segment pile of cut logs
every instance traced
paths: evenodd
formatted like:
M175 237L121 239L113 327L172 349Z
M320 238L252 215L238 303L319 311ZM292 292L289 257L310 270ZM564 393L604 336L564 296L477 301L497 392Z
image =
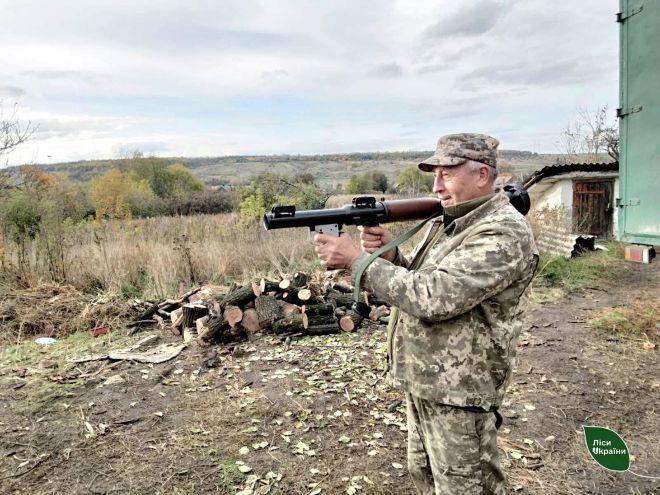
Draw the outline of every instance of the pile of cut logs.
M153 305L134 323L152 321L171 330L176 335L182 335L185 341L195 340L201 345L206 346L214 342L223 343L244 339L249 335L261 332L287 336L322 335L356 331L363 322L363 317L351 309L353 302L353 288L346 283L330 279L316 280L304 273L299 272L277 281L264 279L244 286L235 286L221 293L209 287L201 287L187 293L177 299L169 299ZM364 299L371 307L370 320L379 323L388 323L390 310L384 303L364 294Z

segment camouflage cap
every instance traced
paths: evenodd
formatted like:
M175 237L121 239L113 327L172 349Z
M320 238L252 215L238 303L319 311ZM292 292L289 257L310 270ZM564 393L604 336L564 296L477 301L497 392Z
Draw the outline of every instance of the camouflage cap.
M461 134L453 134L442 136L438 141L436 151L434 155L421 162L418 166L423 171L430 172L436 166L455 166L460 165L469 160L477 161L496 168L496 157L499 141L493 137L483 134L463 133Z

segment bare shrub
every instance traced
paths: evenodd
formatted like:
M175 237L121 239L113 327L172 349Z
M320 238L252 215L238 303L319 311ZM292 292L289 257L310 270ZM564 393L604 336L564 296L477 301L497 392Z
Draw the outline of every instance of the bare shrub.
M585 160L589 162L601 161L605 152L612 160L618 160L619 154L618 121L615 116L614 120L609 120L612 116L607 106L592 110L585 108L577 108L578 117L573 121L569 121L560 134L558 145L561 153L565 155L560 160L569 162L579 160Z
M208 282L242 281L272 273L293 271L318 266L305 229L291 229L267 232L259 223L242 224L237 214L223 214L180 217L163 217L147 219L90 221L66 230L67 259L66 282L81 290L88 291L107 290L128 296L159 297L175 293L180 283L187 285ZM30 262L29 285L54 281L53 274L38 233L36 238L26 248ZM5 253L4 263L17 265L19 253L11 250Z

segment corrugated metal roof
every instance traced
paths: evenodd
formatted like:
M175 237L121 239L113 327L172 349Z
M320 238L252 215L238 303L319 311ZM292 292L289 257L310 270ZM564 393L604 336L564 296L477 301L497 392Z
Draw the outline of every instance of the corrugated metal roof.
M537 182L532 184L527 187L528 194L536 200L557 182L563 180L583 179L586 180L591 179L595 180L600 179L614 179L618 177L618 171L603 172L601 171L580 171L578 172L568 172L548 177L545 177ZM615 191L615 195L619 192Z
M569 258L578 254L586 250L594 250L595 236L589 235L583 235L572 233L567 229L557 228L545 228L536 240L536 244L540 253L548 253Z
M528 188L534 184L546 178L570 172L605 172L618 171L619 167L618 162L612 162L608 163L580 163L558 164L547 166L533 173L531 176L524 180L524 187Z

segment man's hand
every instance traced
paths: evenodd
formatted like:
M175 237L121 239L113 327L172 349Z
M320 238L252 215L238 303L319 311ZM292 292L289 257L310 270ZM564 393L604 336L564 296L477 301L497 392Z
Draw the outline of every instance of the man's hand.
M393 240L392 234L387 230L378 226L374 227L362 226L357 226L360 233L361 246L364 251L370 254L374 252L379 248ZM389 262L393 262L396 256L396 248L387 251L379 256Z
M355 246L350 236L344 234L338 237L322 234L318 234L314 236L313 241L316 246L315 251L319 258L322 266L334 269L352 269L357 260L360 255L360 251Z

